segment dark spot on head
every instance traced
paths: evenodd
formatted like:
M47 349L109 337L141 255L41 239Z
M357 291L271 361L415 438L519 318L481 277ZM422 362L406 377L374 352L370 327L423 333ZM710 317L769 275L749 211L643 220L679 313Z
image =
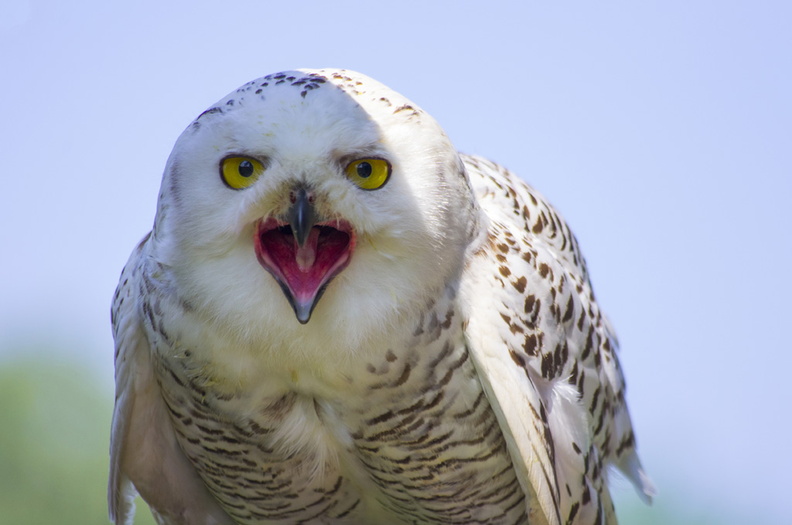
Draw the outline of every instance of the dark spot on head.
M218 107L213 107L206 110L199 115L196 119L196 121L204 116L216 113L221 113L222 115L223 111L222 108Z
M409 111L411 117L413 116L417 116L419 112L412 106L408 104L404 104L393 111L393 115L394 114L405 111Z

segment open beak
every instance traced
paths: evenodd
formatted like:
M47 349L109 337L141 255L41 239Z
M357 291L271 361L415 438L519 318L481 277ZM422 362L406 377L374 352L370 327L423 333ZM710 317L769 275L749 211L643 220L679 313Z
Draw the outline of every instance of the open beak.
M351 225L344 220L319 222L313 202L313 195L305 187L299 187L292 195L292 204L282 220L270 218L260 220L256 229L255 248L257 257L260 263L277 281L294 311L299 323L307 324L315 307L330 281L348 265L355 245L355 235Z

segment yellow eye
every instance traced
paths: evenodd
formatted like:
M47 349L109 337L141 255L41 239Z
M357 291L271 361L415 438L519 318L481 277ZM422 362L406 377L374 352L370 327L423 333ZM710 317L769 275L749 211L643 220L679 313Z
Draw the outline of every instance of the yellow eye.
M251 186L264 171L264 166L258 161L249 157L226 157L221 163L220 170L223 181L232 189L243 189Z
M368 190L375 190L381 188L387 181L391 172L391 166L386 160L375 158L356 159L346 167L345 172L346 176L361 189Z

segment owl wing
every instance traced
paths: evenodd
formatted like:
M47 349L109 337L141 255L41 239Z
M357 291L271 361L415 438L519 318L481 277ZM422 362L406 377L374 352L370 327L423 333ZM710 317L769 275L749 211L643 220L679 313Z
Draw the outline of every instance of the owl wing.
M108 502L110 518L114 524L131 524L134 516L133 500L137 491L144 497L159 524L229 524L233 523L211 495L179 446L155 377L151 357L151 352L144 327L139 296L147 291L139 286L147 239L143 240L133 253L123 271L113 301L112 320L115 343L116 394L111 433Z
M542 515L548 524L573 523L616 523L604 470L611 463L622 469L648 499L654 490L641 469L634 447L634 438L624 398L624 382L616 355L615 337L593 298L584 261L573 236L562 219L537 193L501 167L480 158L463 157L481 210L482 238L471 250L463 278L462 292L467 308L466 340L483 387L496 414L517 473L527 497L529 515Z

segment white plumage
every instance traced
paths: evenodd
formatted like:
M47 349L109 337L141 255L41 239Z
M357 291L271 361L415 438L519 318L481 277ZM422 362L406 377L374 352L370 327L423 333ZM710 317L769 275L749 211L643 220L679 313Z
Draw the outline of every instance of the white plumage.
M433 119L408 100L363 75L342 70L301 70L269 75L246 84L199 116L180 137L166 166L154 229L133 253L122 274L113 307L117 392L112 434L109 497L111 518L118 524L131 520L131 498L138 490L161 523L184 524L614 523L615 519L606 483L608 465L618 466L648 499L653 490L637 459L614 336L594 300L583 259L568 226L537 193L503 169L483 159L459 154Z

